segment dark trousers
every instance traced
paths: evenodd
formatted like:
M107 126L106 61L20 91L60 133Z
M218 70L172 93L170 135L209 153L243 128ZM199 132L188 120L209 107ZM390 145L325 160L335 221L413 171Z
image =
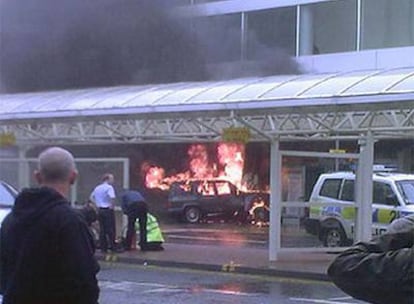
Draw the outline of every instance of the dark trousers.
M140 239L139 244L142 249L147 243L147 205L143 202L139 202L133 205L129 211L128 209L127 220L128 220L127 227L127 231L125 243L127 249L131 249L133 239L135 234L136 234L135 225L137 218L139 222L139 229Z
M113 209L107 208L98 208L98 219L100 227L100 233L99 237L100 247L103 252L105 252L108 250L115 250L115 214Z

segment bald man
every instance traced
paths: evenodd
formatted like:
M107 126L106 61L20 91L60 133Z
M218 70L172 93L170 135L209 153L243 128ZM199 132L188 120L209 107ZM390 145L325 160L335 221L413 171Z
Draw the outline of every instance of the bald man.
M77 172L72 154L66 150L59 147L52 147L43 151L39 156L37 170L33 173L40 187L24 189L18 196L11 213L5 218L0 231L0 265L1 291L3 295L3 304L26 303L94 304L98 303L99 291L96 275L99 270L99 266L94 256L94 243L85 221L78 212L72 209L67 198L70 188L77 176Z

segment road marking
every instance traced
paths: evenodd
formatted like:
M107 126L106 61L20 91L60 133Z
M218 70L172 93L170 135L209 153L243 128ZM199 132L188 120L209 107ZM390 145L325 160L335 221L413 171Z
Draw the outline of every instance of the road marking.
M185 288L177 286L153 283L138 282L124 281L117 282L111 281L100 281L99 286L103 289L110 289L127 292L132 291L136 291L140 287L148 288L140 292L143 293L169 293L186 292L193 293L198 292L221 294L225 295L242 296L257 296L257 293L247 293L239 291L204 288L200 286L191 287Z
M332 304L354 304L358 302L345 302L341 300L340 299L348 300L353 298L349 297L345 297L347 298L338 298L330 300L319 299L301 298L289 298L290 300L295 301L299 301L311 303ZM339 302L338 299L340 300Z

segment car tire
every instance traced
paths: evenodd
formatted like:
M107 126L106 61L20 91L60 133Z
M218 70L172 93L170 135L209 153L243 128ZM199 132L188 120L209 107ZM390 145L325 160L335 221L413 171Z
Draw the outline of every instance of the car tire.
M253 220L256 222L268 222L270 217L270 214L268 210L264 207L257 207L253 212Z
M192 206L190 207L185 208L184 213L184 218L186 222L191 223L197 223L200 221L201 217L201 212L199 208L197 207Z
M322 240L325 247L336 247L345 246L346 242L346 239L345 234L342 228L343 227L328 227L330 228L325 228L323 231L323 236Z

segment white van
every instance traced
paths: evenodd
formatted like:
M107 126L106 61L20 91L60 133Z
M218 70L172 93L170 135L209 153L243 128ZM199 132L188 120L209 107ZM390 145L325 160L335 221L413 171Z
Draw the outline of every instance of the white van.
M310 198L309 218L305 220L305 228L307 232L318 236L325 246L330 247L345 246L349 245L353 242L356 213L354 202L354 190L355 174L352 172L334 172L320 175L312 191ZM373 173L373 184L372 223L373 235L379 235L386 231L387 227L394 219L414 213L414 174L387 173Z

